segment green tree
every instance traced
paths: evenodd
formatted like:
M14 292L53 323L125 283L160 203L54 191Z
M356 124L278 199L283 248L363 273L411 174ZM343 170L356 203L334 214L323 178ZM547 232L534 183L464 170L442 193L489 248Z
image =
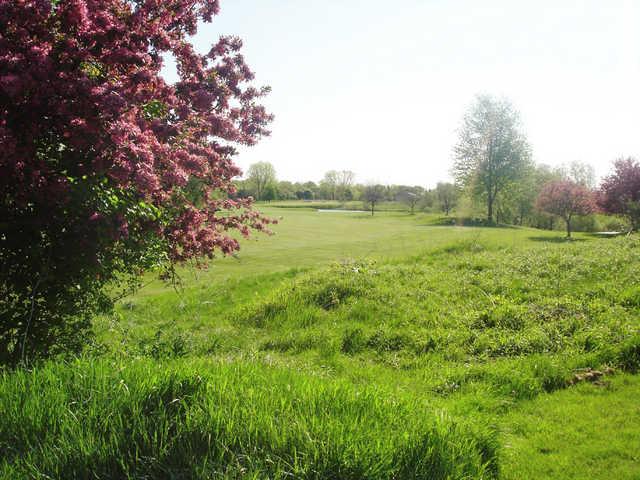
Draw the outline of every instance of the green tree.
M369 185L365 186L362 192L362 198L364 203L370 209L372 217L374 214L375 208L377 204L384 200L387 190L385 186L378 184L373 185Z
M476 200L485 202L487 219L493 223L496 203L501 194L522 177L530 163L530 153L527 141L521 130L519 116L517 112L507 99L497 99L488 95L479 95L464 116L458 142L454 149L455 158L453 173L457 183L468 189Z
M336 198L338 186L338 172L335 170L331 170L326 172L323 179L321 180L320 185L321 191L324 198L330 200L335 200Z
M355 173L348 170L336 171L338 170L329 170L325 175L320 183L321 192L325 199L334 200L339 200L343 201L353 197L353 193L351 189L355 179Z
M275 200L279 198L279 193L277 187L275 183L271 183L266 186L263 193L263 200L267 201L271 201Z
M412 216L415 212L415 208L418 204L423 198L424 190L421 186L398 186L397 188L396 199L397 200L405 204L409 207L410 213Z
M277 198L280 200L293 200L297 198L296 193L296 186L292 182L286 181L281 181L276 184Z
M439 182L436 187L435 192L438 203L441 210L448 216L450 212L457 204L459 196L459 191L457 187L453 184L448 182Z
M594 189L596 186L596 177L594 167L587 163L577 161L573 161L567 165L563 166L560 170L563 175L566 179L581 185L589 189Z
M296 198L300 200L312 200L316 198L318 194L318 186L313 182L307 182L303 183L294 183Z
M433 211L434 206L437 204L437 195L435 189L426 189L423 194L420 203L420 208L427 211Z
M353 199L353 194L350 188L353 186L355 179L355 173L351 171L347 170L337 171L337 184L336 195L338 199L343 201Z
M276 181L276 172L274 166L268 162L257 162L250 166L247 173L247 182L255 196L256 200L263 200L264 198L265 192L268 186L274 184Z

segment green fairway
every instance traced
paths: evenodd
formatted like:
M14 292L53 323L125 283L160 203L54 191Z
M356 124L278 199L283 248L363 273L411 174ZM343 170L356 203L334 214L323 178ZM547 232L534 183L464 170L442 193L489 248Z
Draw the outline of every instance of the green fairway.
M507 247L522 245L536 246L546 241L563 240L559 233L530 229L522 229L510 227L498 228L454 227L443 228L442 224L455 223L457 219L430 214L410 215L406 212L379 211L373 216L367 213L319 212L305 203L297 203L298 208L284 208L260 206L261 211L279 223L271 227L273 235L255 234L249 239L243 240L241 250L236 256L218 258L205 270L182 269L180 273L188 287L200 283L228 281L268 273L319 266L325 266L334 261L357 258L375 258L380 260L402 257L460 240L482 241ZM164 288L158 281L142 291L139 295L154 295Z
M523 228L442 226L454 220L426 214L317 212L310 208L267 208L264 212L279 219L273 236L257 236L245 242L237 258L215 259L205 271L182 270L183 287L175 290L157 281L138 294L120 301L116 313L95 319L99 359L85 359L74 365L48 365L28 379L6 375L3 384L6 412L27 392L31 402L46 402L53 410L63 396L76 405L52 427L44 418L23 429L19 420L6 427L22 446L0 445L5 452L36 447L26 463L3 463L7 478L14 474L87 471L87 459L95 457L108 469L111 456L123 459L118 471L136 478L158 471L201 478L476 478L633 478L640 467L637 448L640 419L633 398L639 394L636 372L640 366L640 287L637 274L640 263L640 246L636 237L600 238L581 233L568 242L559 233ZM144 398L159 388L181 388L197 377L204 385L187 394L183 410L172 410L171 402L184 396L170 392L158 399L162 423L135 424L136 449L132 450L120 443L129 433L118 426L109 431L117 443L108 443L94 424L90 440L70 427L74 415L126 417L128 411L145 411ZM37 436L46 429L69 433L63 443L68 452L86 443L86 452L65 464L53 449L60 436ZM137 393L120 405L108 404L109 385L123 382ZM85 390L74 390L72 376L54 389L33 386L70 375L69 368L81 372ZM593 369L605 371L599 386L575 381L575 374ZM253 398L264 387L273 403L258 403L243 414L241 398ZM203 449L199 428L215 431L216 445ZM231 419L229 424L214 423L207 413L218 409ZM240 374L232 390L217 390L216 384ZM95 406L83 411L88 391L95 391ZM390 421L396 408L408 429ZM200 455L205 462L186 465L183 459ZM46 391L52 398L32 398L36 391ZM601 415L610 404L616 412ZM110 360L116 373L106 374ZM411 426L428 432L423 438ZM253 425L245 436L242 425ZM620 424L620 436L610 440Z

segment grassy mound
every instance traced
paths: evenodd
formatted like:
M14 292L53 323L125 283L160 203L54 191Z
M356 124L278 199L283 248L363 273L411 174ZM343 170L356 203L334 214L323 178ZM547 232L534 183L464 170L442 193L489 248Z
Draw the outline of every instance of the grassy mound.
M392 397L371 389L355 389L348 384L246 362L225 363L191 359L159 363L148 360L121 361L97 359L60 363L49 363L29 371L5 372L0 379L0 478L315 478L370 479L405 478L494 478L497 473L495 436L482 429L458 424L406 398Z
M321 364L331 359L346 370L368 371L379 378L381 369L388 371L419 372L421 385L438 394L448 395L459 390L489 389L494 393L517 398L526 398L567 386L576 369L608 366L634 372L640 367L640 306L637 282L637 266L640 262L640 243L637 239L620 238L609 240L544 245L528 250L506 248L469 241L453 243L424 255L393 263L343 263L321 272L312 272L286 282L269 296L237 309L230 324L256 332L260 350L291 358L304 356Z
M640 371L640 238L601 239L582 234L570 242L549 233L517 228L434 227L430 218L392 215L329 215L320 223L316 212L284 211L295 223L264 250L248 248L241 258L217 261L211 270L188 277L183 291L151 289L121 303L116 314L96 319L101 359L44 365L32 371L5 372L0 385L0 478L492 478L500 460L505 478L524 478L531 472L546 472L545 478L566 478L565 469L549 467L548 437L554 442L553 458L572 462L580 445L595 453L592 470L576 466L576 479L588 476L587 471L633 471L634 453L609 440L607 402L618 402L627 432L638 432L638 419L629 400L638 391L634 376L624 373ZM587 392L603 396L593 407L588 436L579 417ZM558 397L554 415L527 415L527 405L549 405ZM326 269L330 259L377 257L377 261L341 261ZM579 416L560 428L558 418ZM635 382L632 389L617 388L628 379ZM495 437L504 447L497 461ZM482 426L497 425L497 437ZM537 440L528 430L547 432Z

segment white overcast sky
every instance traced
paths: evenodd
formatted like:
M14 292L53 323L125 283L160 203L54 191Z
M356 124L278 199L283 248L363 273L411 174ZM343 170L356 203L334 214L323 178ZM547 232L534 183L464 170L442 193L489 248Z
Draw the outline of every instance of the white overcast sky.
M612 160L621 155L640 155L640 0L394 0L222 0L220 16L201 28L193 42L204 53L220 34L234 34L243 38L245 58L257 75L257 83L270 85L273 91L264 104L277 116L271 127L273 135L254 147L242 150L236 161L244 169L258 160L273 163L281 180L318 181L329 168L355 170L359 182L371 181L429 186L449 178L452 150L462 115L478 92L507 96L519 110L537 162L557 165L576 160L592 163L599 177L607 173Z

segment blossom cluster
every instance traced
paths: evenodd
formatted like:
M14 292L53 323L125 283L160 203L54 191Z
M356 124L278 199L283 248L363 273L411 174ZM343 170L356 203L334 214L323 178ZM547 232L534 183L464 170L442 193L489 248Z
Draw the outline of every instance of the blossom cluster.
M630 221L634 230L640 227L640 162L636 159L632 157L617 159L614 163L614 172L603 180L601 187L600 199L600 203L605 211L611 213L625 215Z
M597 200L595 192L580 184L569 180L558 180L549 182L543 186L536 203L538 209L552 214L557 215L566 220L570 220L573 215L587 215L597 211Z
M169 256L176 261L212 254L216 250L228 253L238 249L238 242L229 233L234 229L247 236L251 229L264 230L270 221L251 209L251 200L234 200L232 179L242 173L232 160L238 145L252 145L269 133L267 127L272 117L258 101L270 90L253 86L254 75L241 54L242 41L234 37L221 37L205 55L196 52L188 37L196 33L199 22L211 22L219 10L218 0L0 0L0 188L3 193L2 214L17 224L25 218L44 229L52 223L81 231L100 228L101 235L116 239L126 237L132 229L151 231L167 241ZM132 202L150 206L156 215L132 216L131 209L113 208L96 191L120 192ZM175 58L179 80L173 84L167 83L160 73L166 56ZM79 225L67 225L75 217ZM188 195L196 187L198 195Z

